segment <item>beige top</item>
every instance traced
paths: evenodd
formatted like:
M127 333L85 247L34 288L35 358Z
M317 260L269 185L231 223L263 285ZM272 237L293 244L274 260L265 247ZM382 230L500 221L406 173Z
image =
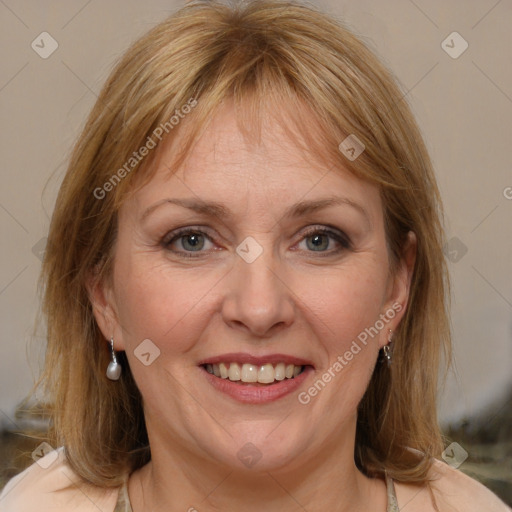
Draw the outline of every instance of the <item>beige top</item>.
M83 483L68 464L62 447L49 453L7 483L0 495L0 512L132 512L127 489L127 478L122 488L111 488L107 489ZM450 511L471 512L512 512L509 508L489 490L471 478L441 462L436 461L435 465L439 468L442 477L438 486L442 496L447 496L450 500L440 499L440 512ZM425 493L402 486L399 497L404 507L414 499L417 506L410 510L429 511L434 510L425 498ZM388 499L387 512L399 512L399 508L393 480L386 475L386 482Z
M399 510L393 481L387 474L386 476L387 495L388 499L386 512L399 512ZM121 487L119 494L118 501L115 508L114 512L133 512L131 506L127 489L127 482Z

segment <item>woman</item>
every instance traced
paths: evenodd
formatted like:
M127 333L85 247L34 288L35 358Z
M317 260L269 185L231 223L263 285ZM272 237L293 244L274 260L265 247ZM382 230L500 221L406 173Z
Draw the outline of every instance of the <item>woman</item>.
M125 53L104 87L75 148L54 211L42 273L49 342L43 381L53 400L52 446L59 446L9 483L0 498L0 511L67 510L93 511L333 510L502 511L510 509L482 485L437 459L444 448L436 417L436 385L440 354L450 355L446 297L448 282L442 251L441 203L432 168L418 129L396 83L372 53L343 26L312 8L276 0L263 0L229 8L217 2L192 2L152 30Z

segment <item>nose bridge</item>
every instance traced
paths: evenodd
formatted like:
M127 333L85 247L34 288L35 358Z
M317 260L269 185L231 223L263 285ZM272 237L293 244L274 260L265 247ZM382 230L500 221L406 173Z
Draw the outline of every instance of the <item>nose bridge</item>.
M278 326L282 327L290 324L293 320L293 307L291 294L279 274L282 270L269 237L256 239L248 236L237 248L237 257L235 261L233 270L230 274L230 281L229 292L224 301L223 314L225 321L232 326L242 327L259 336L264 336Z

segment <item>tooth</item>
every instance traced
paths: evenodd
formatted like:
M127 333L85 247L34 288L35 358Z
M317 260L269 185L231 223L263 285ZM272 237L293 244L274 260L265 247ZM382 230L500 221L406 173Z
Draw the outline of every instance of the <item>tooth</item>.
M275 379L279 381L284 380L286 376L285 373L285 364L283 363L278 363L275 368Z
M275 374L274 369L272 364L265 364L260 366L258 373L257 380L260 383L270 383L274 382L274 376Z
M228 378L228 370L225 364L224 363L220 363L219 366L220 374L221 378L225 379Z
M242 367L241 378L242 382L257 382L258 380L258 367L254 365L245 363Z
M230 363L230 368L229 366L228 374L229 380L233 381L237 381L241 380L240 370L240 366L236 363Z
M294 364L278 363L274 366L270 362L259 366L248 363L241 364L232 362L230 363L206 364L206 369L209 373L221 378L233 381L240 381L248 383L253 383L257 382L265 384L269 384L275 381L280 381L296 377L303 370L303 366L295 366Z

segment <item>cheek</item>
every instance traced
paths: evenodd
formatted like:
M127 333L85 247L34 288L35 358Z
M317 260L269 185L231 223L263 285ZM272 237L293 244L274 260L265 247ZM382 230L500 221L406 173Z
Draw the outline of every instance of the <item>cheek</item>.
M323 340L329 352L329 359L333 358L334 352L343 354L348 348L353 340L357 339L358 335L374 325L380 314L385 290L385 278L375 265L363 265L361 266L341 269L336 272L330 273L314 280L307 280L301 287L302 291L299 295L310 312L310 323L318 327L318 339Z
M133 350L145 339L150 339L163 352L176 355L188 351L193 345L195 340L204 329L203 323L207 321L208 315L205 310L209 303L208 293L212 294L216 283L222 275L215 272L206 272L200 276L184 271L171 270L164 264L154 264L149 257L135 256L119 262L118 271L117 301L119 319L123 333L123 339L127 350Z
M330 421L337 423L344 421L355 411L367 387L373 371L379 348L379 336L386 336L386 330L373 330L382 312L382 299L385 289L385 280L376 267L365 266L341 271L322 280L314 293L305 293L305 303L311 311L307 320L309 324L315 326L314 336L318 339L322 352L321 367L317 369L316 378L302 396L302 403L309 403L318 410L326 408L334 412Z

